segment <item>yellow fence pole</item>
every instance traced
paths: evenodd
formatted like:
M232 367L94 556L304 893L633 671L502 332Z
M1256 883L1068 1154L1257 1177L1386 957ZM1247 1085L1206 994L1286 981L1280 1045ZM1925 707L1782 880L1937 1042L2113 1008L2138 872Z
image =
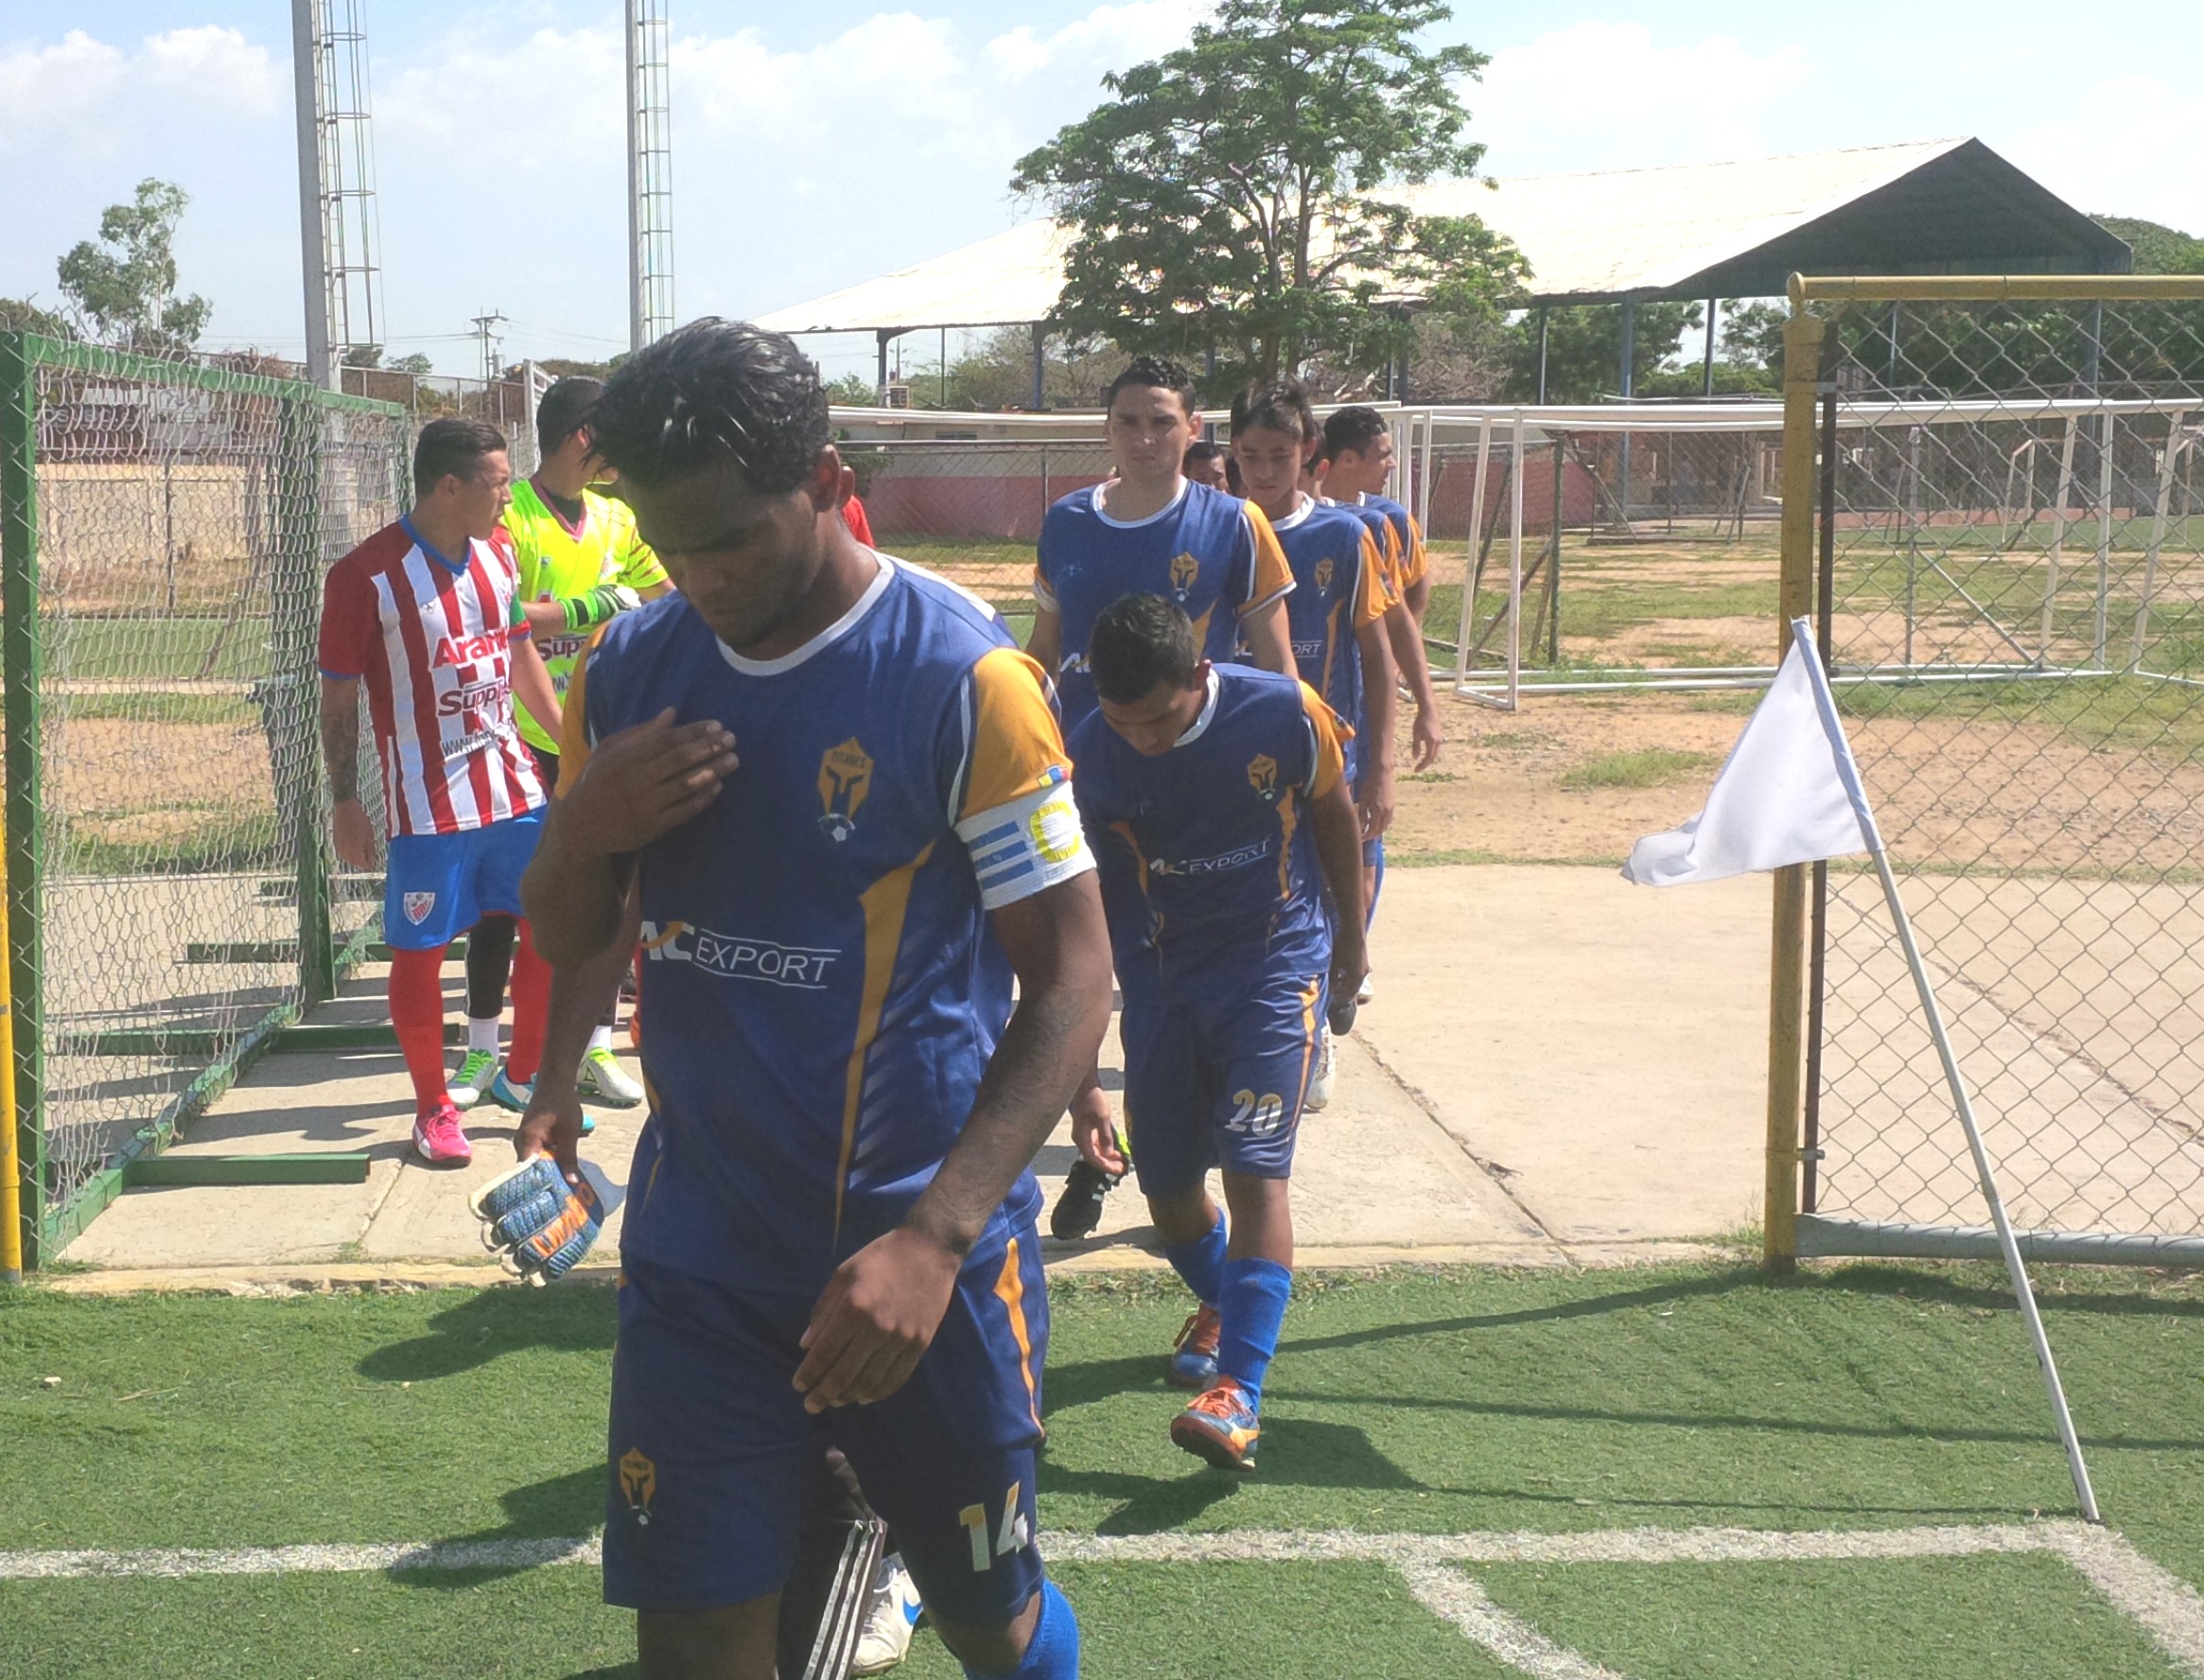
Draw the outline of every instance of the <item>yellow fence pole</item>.
M9 930L6 887L0 884L0 1278L9 1285L22 1285L24 1255L21 1182L22 1169L19 1147L15 1068L14 1022L10 986ZM4 852L4 813L0 813L0 852Z
M1788 1272L1795 1268L1804 1075L1805 971L1809 873L1806 866L1789 866L1774 871L1768 1076L1763 1216L1763 1264L1771 1272ZM1787 323L1785 333L1783 468L1777 658L1787 650L1790 622L1812 612L1818 381L1827 324L1801 311Z

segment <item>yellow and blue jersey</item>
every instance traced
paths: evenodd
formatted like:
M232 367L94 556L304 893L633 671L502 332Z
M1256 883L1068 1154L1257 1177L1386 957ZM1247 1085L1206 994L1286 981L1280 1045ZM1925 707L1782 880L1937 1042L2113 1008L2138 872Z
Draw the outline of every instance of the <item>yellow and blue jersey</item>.
M1233 659L1241 619L1288 593L1295 586L1276 536L1259 509L1204 484L1186 481L1173 503L1146 520L1113 520L1095 501L1102 485L1082 489L1058 500L1047 512L1039 542L1034 591L1041 607L1062 616L1062 664L1055 676L1067 729L1076 727L1097 705L1087 669L1087 648L1100 613L1126 593L1151 593L1175 601L1194 622L1198 651L1213 659Z
M1079 818L1102 870L1114 956L1128 997L1146 997L1275 967L1314 973L1327 967L1331 938L1307 799L1330 795L1344 776L1343 740L1350 732L1308 685L1296 678L1241 665L1212 665L1206 700L1195 722L1170 751L1149 758L1122 740L1097 710L1071 732Z
M799 650L763 662L728 649L683 599L672 595L611 621L574 674L561 781L582 773L593 743L671 708L680 723L715 719L734 735L740 764L706 811L638 853L643 932L644 1071L652 1112L635 1158L623 1245L626 1254L760 1293L816 1291L843 1258L900 1222L960 1132L1011 1008L1010 969L983 915L1093 867L1068 788L1069 765L1044 678L984 602L939 578L883 556L880 572L849 613ZM1039 1206L1029 1173L997 1212L983 1244L999 1243Z
M1408 589L1425 578L1429 566L1423 534L1417 521L1403 504L1382 496L1363 496L1359 505L1383 516L1388 534L1385 556L1394 598L1404 600Z
M1286 603L1291 644L1300 675L1358 736L1365 730L1365 687L1358 630L1382 620L1392 602L1378 539L1370 521L1354 509L1303 498L1294 513L1272 523L1296 584ZM1345 753L1350 784L1358 779L1358 742L1350 739Z

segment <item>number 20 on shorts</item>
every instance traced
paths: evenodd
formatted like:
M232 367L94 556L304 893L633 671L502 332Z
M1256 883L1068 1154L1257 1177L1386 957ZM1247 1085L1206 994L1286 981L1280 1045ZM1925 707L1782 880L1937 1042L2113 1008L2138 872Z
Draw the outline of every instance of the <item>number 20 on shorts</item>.
M1283 1118L1284 1105L1281 1097L1274 1094L1258 1094L1244 1089L1233 1094L1234 1111L1226 1123L1226 1129L1257 1137L1267 1136L1277 1129Z

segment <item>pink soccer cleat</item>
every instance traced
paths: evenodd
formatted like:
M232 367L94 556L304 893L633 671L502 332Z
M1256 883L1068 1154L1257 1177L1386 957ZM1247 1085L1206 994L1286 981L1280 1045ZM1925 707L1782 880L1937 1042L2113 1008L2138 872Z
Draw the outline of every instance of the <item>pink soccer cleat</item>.
M459 1111L446 1099L429 1112L417 1118L412 1136L413 1146L422 1159L433 1164L464 1164L471 1161L472 1147L464 1131Z

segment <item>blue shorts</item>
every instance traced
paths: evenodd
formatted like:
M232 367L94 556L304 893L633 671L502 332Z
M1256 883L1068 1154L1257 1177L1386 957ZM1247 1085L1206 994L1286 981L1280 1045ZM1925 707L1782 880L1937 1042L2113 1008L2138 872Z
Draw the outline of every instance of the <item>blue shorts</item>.
M1288 1179L1306 1085L1314 1069L1329 984L1325 973L1281 970L1259 974L1250 983L1200 989L1165 1002L1126 1001L1119 1022L1125 1055L1124 1112L1140 1187L1148 1196L1172 1196L1198 1182L1211 1166L1251 1178Z
M544 816L540 811L456 833L396 836L389 844L383 926L386 942L399 950L441 949L488 914L521 915L520 879L535 849Z
M626 1261L620 1291L610 1417L603 1589L606 1602L642 1610L680 1612L727 1607L779 1591L791 1570L800 1523L802 1488L825 1439L842 1450L929 1603L953 1619L994 1626L1012 1618L1040 1587L1043 1572L1036 1539L1035 1461L1049 1310L1037 1233L1029 1223L1006 1245L966 1262L941 1327L906 1385L881 1402L809 1415L792 1384L813 1302L809 1297L743 1295L707 1280L647 1262Z

